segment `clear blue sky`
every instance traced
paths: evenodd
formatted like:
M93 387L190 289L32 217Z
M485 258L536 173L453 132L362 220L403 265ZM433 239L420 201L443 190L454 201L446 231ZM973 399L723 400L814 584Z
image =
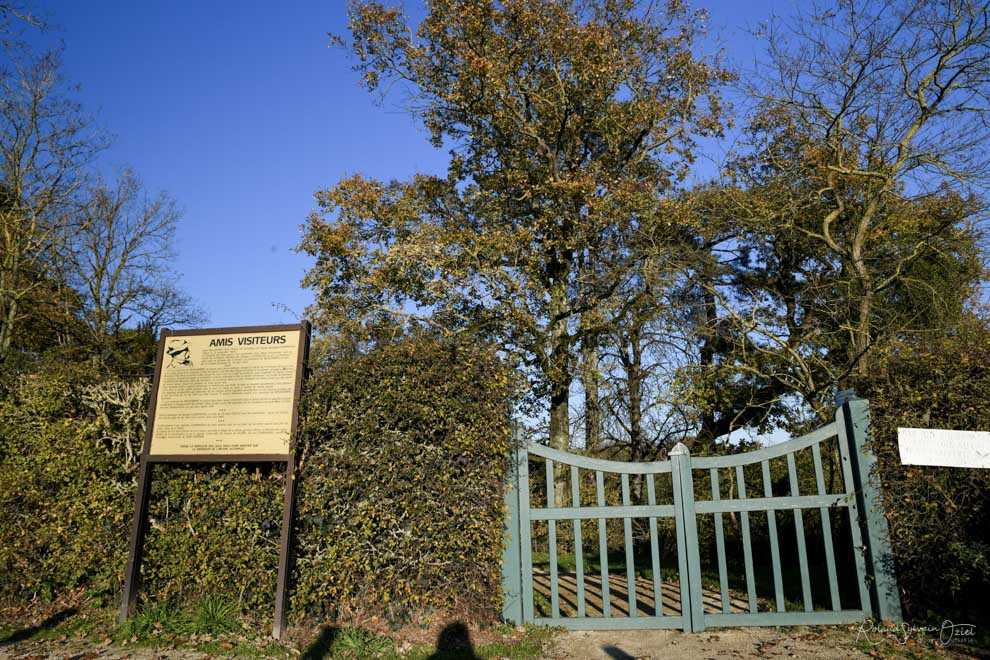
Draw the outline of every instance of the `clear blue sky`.
M212 326L245 325L296 321L296 317L275 307L282 304L301 315L312 296L299 286L308 259L292 251L300 236L300 225L314 206L312 193L356 172L379 178L404 178L417 171L442 171L446 154L429 146L416 120L398 108L398 98L380 105L359 86L346 52L328 47L327 32L344 32L346 21L344 0L262 2L258 1L120 0L28 0L59 29L45 38L64 42L64 73L82 87L80 99L116 140L101 162L107 174L124 165L132 166L150 190L169 190L184 210L177 241L180 284L207 312ZM789 12L789 3L778 0L694 2L710 10L712 31L738 65L750 65L755 48L745 29L775 12Z

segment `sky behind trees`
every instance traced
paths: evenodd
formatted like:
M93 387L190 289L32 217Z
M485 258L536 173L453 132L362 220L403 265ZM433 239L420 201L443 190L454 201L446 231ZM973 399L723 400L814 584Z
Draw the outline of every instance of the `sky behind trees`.
M442 172L447 154L428 145L424 131L391 94L381 107L359 84L346 51L329 47L328 32L346 32L345 2L202 2L184 1L149 3L97 1L40 0L32 5L54 28L30 39L37 44L64 44L64 74L81 87L79 99L116 140L100 161L108 176L127 164L140 174L149 191L168 190L184 211L177 236L179 285L204 308L213 326L295 321L312 297L299 284L309 260L292 250L300 238L299 228L314 205L312 193L354 173L382 179L404 178L415 172ZM774 13L787 14L788 3L773 0L693 2L710 10L709 50L724 47L729 63L743 74L751 65L758 46L747 30ZM719 158L721 146L705 145L710 157ZM415 15L422 12L414 1L407 3Z

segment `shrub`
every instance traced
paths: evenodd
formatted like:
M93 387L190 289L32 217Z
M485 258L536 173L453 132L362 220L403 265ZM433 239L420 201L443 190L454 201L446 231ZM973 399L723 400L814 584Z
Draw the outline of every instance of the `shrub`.
M396 619L408 611L459 606L470 610L475 617L490 618L501 609L500 565L504 482L510 433L508 424L510 375L490 351L474 346L414 339L381 348L370 355L335 362L315 379L306 412L298 512L299 530L294 602L297 610L377 611Z
M980 319L970 318L955 333L924 344L899 344L884 356L874 378L864 387L864 394L870 398L872 415L872 446L877 456L899 583L908 617L914 619L957 617L962 621L987 621L990 615L985 595L990 587L990 547L986 531L990 526L990 470L901 465L897 445L897 427L911 427L990 431L990 370L990 330Z
M92 437L81 393L89 384L89 379L62 374L47 376L23 376L12 394L0 402L0 577L0 598L28 599L34 597L49 599L61 590L82 585L104 592L118 589L127 550L126 539L133 508L133 477L112 449Z
M142 592L150 597L180 604L194 602L204 593L221 595L238 604L238 608L268 617L274 606L284 478L281 467L274 465L201 465L188 466L166 465L155 466L149 510L149 528L145 539L142 566Z
M149 388L146 380L96 383L63 375L24 376L15 396L0 403L0 576L0 596L8 599L51 598L67 588L82 587L104 600L117 600L127 554L139 453ZM270 466L209 466L156 466L142 568L143 592L167 602L184 602L213 591L227 595L243 607L272 609L284 478Z
M293 616L365 610L396 617L417 610L460 606L485 619L499 612L503 484L508 446L509 374L490 350L477 346L412 338L361 357L339 360L312 375L303 417L297 503L296 568L291 585ZM90 374L66 372L26 377L0 403L0 601L51 598L68 589L81 587L111 603L119 597L133 510L138 453L144 431L148 389L147 380L94 382ZM156 465L142 565L142 594L173 609L196 603L207 593L224 608L270 615L274 605L284 474L280 464L203 465Z

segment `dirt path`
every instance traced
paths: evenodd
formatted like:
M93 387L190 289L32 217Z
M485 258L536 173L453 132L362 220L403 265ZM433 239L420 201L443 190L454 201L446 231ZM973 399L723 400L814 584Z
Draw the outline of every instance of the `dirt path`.
M857 645L855 633L846 629L805 627L782 629L766 628L728 629L695 634L671 631L567 632L555 638L553 649L549 650L548 657L558 659L582 659L635 660L679 658L694 660L730 658L794 658L839 659L871 657Z
M76 641L40 640L38 641L27 641L0 648L0 658L15 660L146 660L198 660L215 657L217 655L188 650L166 649L150 649L146 648L126 649L116 646L80 643Z

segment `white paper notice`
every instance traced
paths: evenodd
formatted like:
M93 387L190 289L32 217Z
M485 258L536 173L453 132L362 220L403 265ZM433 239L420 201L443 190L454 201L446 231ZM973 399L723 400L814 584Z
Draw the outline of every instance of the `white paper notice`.
M990 468L990 432L964 431L929 429L898 428L898 442L901 461L903 465L921 465L972 468Z

